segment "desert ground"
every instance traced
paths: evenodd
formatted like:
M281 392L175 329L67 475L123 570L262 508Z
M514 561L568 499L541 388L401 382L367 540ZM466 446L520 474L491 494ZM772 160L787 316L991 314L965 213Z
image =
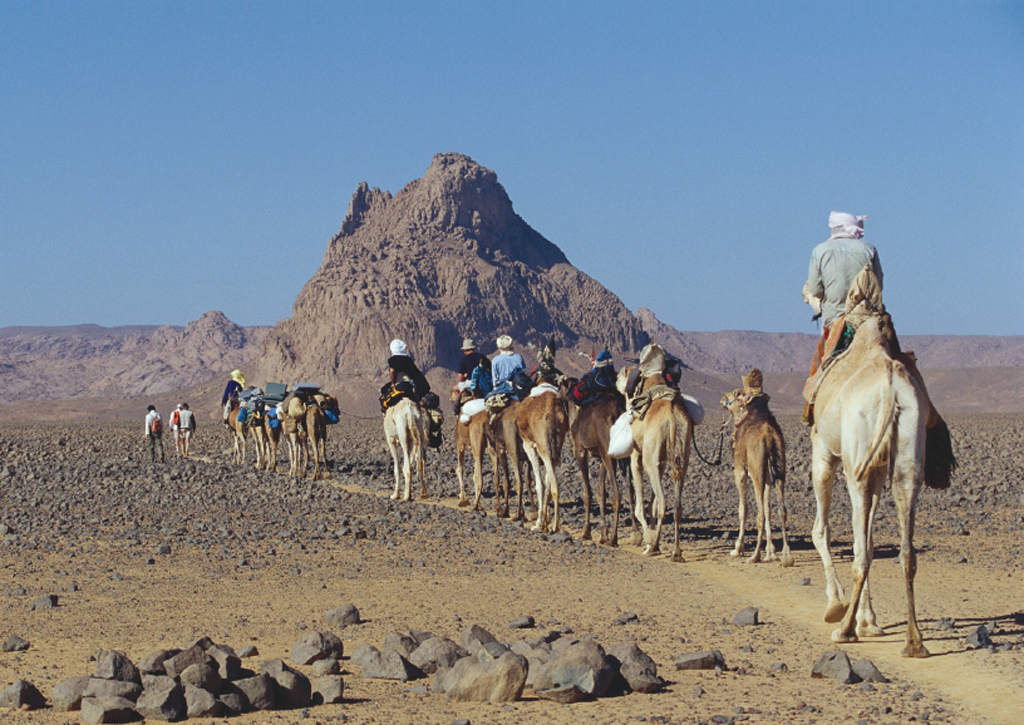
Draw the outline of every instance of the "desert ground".
M727 442L723 465L712 467L693 457L683 488L683 563L644 557L629 543L625 511L617 549L582 540L581 479L567 444L561 469L564 534L542 535L495 515L489 463L485 465L485 512L458 508L450 414L443 448L428 455L429 501L389 501L393 478L380 419L346 418L328 430L329 481L298 480L252 467L231 463L227 430L209 421L199 429L190 460L179 458L166 434L167 463L151 465L144 447L140 414L138 423L0 423L0 547L0 641L15 633L31 645L23 652L0 652L0 687L27 679L47 697L64 678L92 674L98 649L123 650L135 663L158 648L183 647L204 636L239 650L253 644L259 651L243 665L258 672L260 660L288 659L293 645L305 632L331 630L345 642L343 703L239 715L232 722L586 723L1019 723L1024 721L1024 589L1021 582L1024 517L1024 414L948 416L960 467L949 491L922 491L915 541L918 550L917 609L930 659L904 659L905 603L893 503L884 497L876 529L872 595L884 637L836 646L822 617L825 601L822 567L809 535L815 507L809 478L810 437L794 416L781 418L788 446L789 535L797 563L792 568L729 557L736 534L736 497ZM421 630L455 639L476 623L507 644L554 631L564 638L594 639L605 647L632 640L656 662L665 687L652 694L632 693L566 705L538 698L529 688L516 703L458 703L432 691L431 681L365 679L350 655L360 643L382 647L389 633ZM818 656L837 648L873 663L889 681L846 685L810 676ZM843 584L849 587L851 546L848 499L840 476L833 505L833 551ZM79 713L44 710L0 710L2 722L52 724L82 721ZM727 664L723 671L680 671L673 666L678 655L719 649ZM326 611L350 602L360 610L363 623L335 629L322 622ZM711 411L696 440L706 458L716 453L720 419ZM733 616L748 605L758 607L760 625L736 626ZM972 647L966 638L981 625L994 630L990 647ZM31 604L41 595L57 595L58 607L34 611ZM510 621L529 614L537 623L533 629L510 629ZM952 629L937 628L943 618L953 618Z

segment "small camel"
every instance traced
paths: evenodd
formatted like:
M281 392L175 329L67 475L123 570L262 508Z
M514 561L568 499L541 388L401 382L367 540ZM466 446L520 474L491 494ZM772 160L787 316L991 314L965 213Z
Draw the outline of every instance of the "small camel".
M825 566L827 604L824 621L841 623L831 636L834 642L854 642L860 637L881 635L870 598L869 573L873 558L873 524L885 481L889 478L901 532L900 559L905 581L907 628L903 656L928 657L916 617L914 586L917 564L913 541L915 516L920 488L924 479L926 423L931 404L908 368L891 350L891 325L887 315L875 315L861 323L849 348L836 359L820 381L814 403L814 423L811 431L812 453L812 478L818 508L811 536ZM842 462L851 501L853 528L853 607L848 604L829 551L831 533L828 521L835 474Z
M596 457L600 463L599 490L600 542L612 546L618 546L618 528L621 500L613 461L608 453L611 427L624 410L623 402L619 395L601 395L597 400L578 409L570 425L570 431L574 454L583 479L585 519L582 540L590 540L592 536L591 530L590 513L592 495L589 477L589 457ZM612 501L612 528L610 536L605 519L606 481L610 482L610 489Z
M465 455L468 450L474 459L474 472L473 476L475 491L475 498L473 504L473 510L480 510L480 500L482 493L482 462L484 451L488 446L486 431L488 423L488 413L482 410L471 416L468 424L462 422L461 416L457 416L455 434L456 474L459 484L459 497L458 506L463 507L469 506L469 501L466 495L464 472ZM457 402L461 395L456 389L451 396L451 402Z
M757 506L757 542L748 562L761 562L761 546L765 545L765 561L779 561L786 568L794 565L787 534L787 513L784 494L786 467L784 438L780 427L768 407L769 396L760 392L760 372L755 369L748 377L755 392L738 389L724 395L720 403L731 415L733 420L734 474L739 500L739 534L730 556L738 557L743 554L747 519L746 480L750 480L754 489ZM769 495L771 480L775 482L780 514L783 546L781 557L776 554L771 532Z
M634 514L641 523L645 557L660 554L660 539L666 508L662 477L667 465L670 470L675 495L674 514L675 541L671 561L682 562L680 533L682 484L688 467L689 454L693 439L693 424L686 411L678 390L669 387L663 374L665 354L658 344L650 344L641 353L640 368L645 378L634 396L627 396L627 406L634 410L634 417L631 424L633 447L631 466L635 496ZM643 475L646 471L652 490L651 515L657 522L653 531L648 525L643 504ZM635 416L635 401L646 395L650 402L642 418ZM619 374L620 392L626 392L624 388L630 369L625 367Z
M409 398L403 398L396 404L387 409L384 420L384 432L393 459L395 484L391 499L408 501L412 500L411 486L412 470L416 469L422 489L421 499L429 498L424 471L424 449L426 444L427 424L425 415L417 402ZM403 463L401 472L404 476L405 484L404 494L400 494L399 447L403 455Z
M567 402L567 379L555 366L555 341L553 336L544 347L537 349L538 363L537 384L524 399L520 401L516 415L516 424L524 451L533 470L537 497L537 520L531 530L557 532L560 524L559 508L560 502L556 470L561 461L562 448L569 428ZM548 502L553 502L553 518L548 518ZM543 477L541 473L541 462L544 467Z
M253 427L252 432L258 453L256 460L260 460L259 452L262 447L263 470L277 472L277 450L281 435L281 426L279 420L277 427L271 426L271 416L265 412L259 425Z
M287 443L289 458L289 475L304 478L308 467L309 451L309 438L306 420L306 411L308 404L297 396L289 396L281 405L282 416L281 421L281 435Z
M503 491L505 504L503 513L499 503L499 516L509 516L511 521L517 522L524 521L526 517L523 499L524 489L522 466L525 454L517 423L520 403L513 400L507 406L496 413L485 429L489 444L488 450L491 457L495 480L495 495L499 500ZM510 498L511 478L509 473L510 468L515 479L515 486L517 497L517 509L512 513ZM533 504L528 485L525 491Z
M225 423L228 427L233 441L233 463L244 463L246 454L247 437L249 432L249 424L248 419L239 422L240 406L237 399L233 399L229 404L229 412Z

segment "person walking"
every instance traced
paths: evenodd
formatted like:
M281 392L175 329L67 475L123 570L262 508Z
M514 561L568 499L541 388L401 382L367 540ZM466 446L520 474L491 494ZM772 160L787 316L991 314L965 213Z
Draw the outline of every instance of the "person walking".
M179 431L181 439L181 455L188 458L190 451L190 444L196 429L196 419L194 414L190 409L188 403L182 403L180 413L180 426Z
M155 463L157 451L159 454L160 462L165 463L164 449L162 442L162 418L152 404L147 407L147 414L145 420L144 436L147 440L149 453L151 458L151 463Z

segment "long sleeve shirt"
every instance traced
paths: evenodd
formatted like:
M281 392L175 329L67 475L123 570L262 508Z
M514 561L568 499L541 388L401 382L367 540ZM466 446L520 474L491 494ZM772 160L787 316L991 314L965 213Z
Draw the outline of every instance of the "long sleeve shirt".
M845 311L847 294L856 276L866 264L870 264L881 285L882 281L882 270L876 249L870 244L858 239L847 237L832 237L826 241L816 246L812 252L809 266L807 289L810 294L821 299L823 323L826 327Z

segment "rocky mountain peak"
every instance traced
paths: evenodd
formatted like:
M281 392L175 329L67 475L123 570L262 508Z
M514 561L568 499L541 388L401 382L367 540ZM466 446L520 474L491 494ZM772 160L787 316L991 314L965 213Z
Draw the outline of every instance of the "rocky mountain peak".
M511 334L519 346L543 342L553 333L560 347L593 346L633 352L648 339L639 324L616 296L571 265L561 250L530 227L515 211L496 174L460 153L437 154L422 178L412 181L394 196L362 182L354 194L339 233L329 242L321 266L297 297L291 318L279 324L267 338L256 372L261 380L314 379L325 384L381 379L389 341L396 337L407 341L422 369L457 367L462 337L476 338L482 352L493 353L497 335Z

